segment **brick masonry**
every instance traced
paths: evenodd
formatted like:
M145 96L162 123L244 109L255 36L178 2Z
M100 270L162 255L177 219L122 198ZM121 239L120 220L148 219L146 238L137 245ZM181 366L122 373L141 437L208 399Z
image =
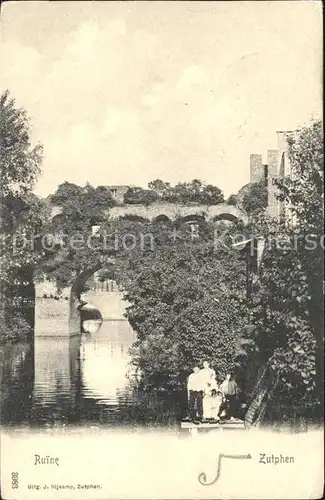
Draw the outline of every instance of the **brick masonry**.
M268 204L267 211L272 218L278 218L284 215L286 208L283 202L279 202L277 198L277 189L274 183L275 180L281 178L285 175L291 175L291 168L287 153L287 135L293 133L290 131L277 131L277 149L267 151L267 165L262 165L262 155L256 154L250 154L250 183L257 182L265 178L265 172L267 175Z
M250 182L253 183L257 183L263 181L264 177L264 170L262 167L262 155L258 154L251 154L250 157Z
M268 207L267 211L270 216L276 218L278 215L278 201L276 197L277 189L274 182L278 177L278 150L268 150L267 153L268 177Z
M68 336L73 334L80 333L80 317L77 308L77 302L71 293L71 289L68 288L64 290L59 299L57 297L55 284L48 282L43 283L37 283L35 287L35 336Z
M225 203L210 206L208 205L200 205L196 204L190 205L186 205L164 202L160 202L149 205L148 207L142 205L130 205L118 206L111 208L109 213L112 218L116 218L129 215L135 215L147 219L152 220L162 215L167 217L171 220L175 220L177 218L187 218L191 216L202 216L208 220L212 220L215 218L236 218L246 222L247 218L246 214L236 206L232 206Z

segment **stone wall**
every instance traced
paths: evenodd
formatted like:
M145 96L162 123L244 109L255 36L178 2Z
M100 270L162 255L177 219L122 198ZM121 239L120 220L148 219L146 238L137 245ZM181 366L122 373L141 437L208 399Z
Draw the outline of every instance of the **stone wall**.
M250 182L253 183L257 183L261 182L264 178L264 171L262 167L262 155L258 154L251 154L250 157Z
M203 216L208 220L212 220L215 218L225 218L234 217L247 223L247 216L244 211L237 207L223 203L216 205L204 205L199 204L187 205L175 203L163 202L157 202L148 206L142 205L118 205L108 210L109 217L116 218L131 215L140 217L146 219L152 220L160 216L167 216L171 221L178 217L182 218L192 216ZM52 211L51 216L52 218L62 211L62 207L55 205L51 207Z
M35 304L35 336L69 336L69 327L70 307L69 300L56 300L52 298L46 298L37 297Z
M289 207L282 202L279 202L277 198L277 190L273 180L281 178L285 175L291 175L291 168L287 152L288 147L287 138L288 134L294 133L290 131L277 131L277 149L267 151L267 175L268 203L267 212L272 217L277 218L287 213ZM264 177L264 165L262 165L262 156L258 154L250 154L250 171L251 175L250 180L251 183L256 182Z
M223 203L216 205L187 205L164 202L152 203L147 207L143 205L126 205L113 207L109 212L110 217L115 218L127 216L137 216L146 219L152 220L160 216L167 216L170 220L174 220L179 217L182 218L193 216L202 216L208 220L213 220L214 218L223 217L227 218L229 216L245 221L247 220L246 214L237 207Z
M67 288L62 295L58 298L54 284L50 282L45 282L41 283L37 283L35 287L35 336L68 336L72 334L80 333L80 319L76 301L71 293L71 289Z
M276 197L277 189L274 182L278 177L278 150L267 150L268 174L268 204L267 211L270 216L276 218L278 215L278 201Z

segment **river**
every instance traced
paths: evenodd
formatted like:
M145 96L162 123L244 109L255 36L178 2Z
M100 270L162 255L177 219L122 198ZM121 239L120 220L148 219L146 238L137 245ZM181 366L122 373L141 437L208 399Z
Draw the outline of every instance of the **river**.
M149 393L138 389L130 365L129 349L135 339L135 334L126 320L105 320L98 332L93 335L84 334L71 337L55 336L36 336L34 346L19 344L2 348L1 415L1 423L6 426L29 426L33 427L82 425L101 426L169 426L176 426L182 412L178 398L174 395L158 391Z

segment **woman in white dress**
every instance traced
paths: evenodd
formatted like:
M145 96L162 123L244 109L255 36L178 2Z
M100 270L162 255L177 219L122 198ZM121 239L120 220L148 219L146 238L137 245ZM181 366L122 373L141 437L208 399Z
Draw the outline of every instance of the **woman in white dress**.
M203 403L203 419L210 421L215 420L219 420L218 414L220 406L222 402L223 397L217 382L214 374L212 374L210 379L205 385Z

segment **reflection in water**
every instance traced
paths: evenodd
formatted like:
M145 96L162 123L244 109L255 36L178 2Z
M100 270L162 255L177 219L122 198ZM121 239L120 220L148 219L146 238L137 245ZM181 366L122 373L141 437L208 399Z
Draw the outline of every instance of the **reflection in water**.
M134 381L128 379L129 349L136 337L127 320L106 320L95 335L85 334L69 337L35 337L34 360L32 348L17 345L9 352L3 353L2 374L2 406L1 419L3 423L14 424L62 426L71 423L86 423L111 425L138 424L160 425L175 423L179 409L166 394L147 394L134 388Z
M84 337L81 346L80 352L81 382L83 389L83 394L85 398L92 398L102 401L109 405L114 405L118 403L118 395L127 389L128 382L126 370L129 362L128 349L135 339L133 332L126 321L111 322L111 326L115 325L110 331L108 337L106 328L101 329L96 336L92 336Z
M6 345L0 347L0 363L1 399L0 403L1 415L1 422L12 422L13 424L21 422L28 413L31 402L31 396L33 388L34 372L34 356L33 350L30 345L24 344L19 344L15 345Z

